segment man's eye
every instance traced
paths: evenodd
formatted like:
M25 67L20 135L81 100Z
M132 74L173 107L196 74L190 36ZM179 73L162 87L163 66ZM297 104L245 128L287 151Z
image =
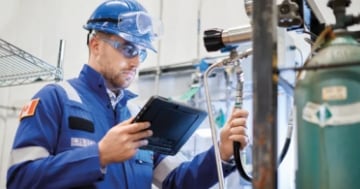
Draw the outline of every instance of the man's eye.
M127 45L124 47L124 51L126 51L129 55L134 56L135 56L139 53L137 53L137 49L136 48L132 46Z

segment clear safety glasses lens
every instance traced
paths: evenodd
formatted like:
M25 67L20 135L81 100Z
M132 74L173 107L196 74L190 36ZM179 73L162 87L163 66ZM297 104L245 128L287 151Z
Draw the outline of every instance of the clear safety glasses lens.
M118 17L118 26L119 30L124 31L128 31L124 33L130 33L130 34L138 36L149 35L152 37L158 37L162 35L162 25L161 21L158 20L153 18L148 14L145 12L130 12L132 13L123 14Z
M121 43L121 42L105 38L100 37L100 39L108 44L114 48L122 54L127 58L133 58L137 56L139 56L140 63L141 62L142 62L146 59L147 55L147 53L146 49L140 48L135 45L134 44L129 42Z

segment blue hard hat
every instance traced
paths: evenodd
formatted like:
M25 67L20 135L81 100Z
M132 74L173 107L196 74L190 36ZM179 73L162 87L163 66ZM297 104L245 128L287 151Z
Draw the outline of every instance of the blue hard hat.
M146 9L136 0L108 0L99 5L92 14L84 27L86 30L93 31L98 31L106 33L113 34L119 36L125 40L135 44L152 50L155 52L157 52L152 44L153 40L160 34L155 31L157 26L154 19L149 16Z

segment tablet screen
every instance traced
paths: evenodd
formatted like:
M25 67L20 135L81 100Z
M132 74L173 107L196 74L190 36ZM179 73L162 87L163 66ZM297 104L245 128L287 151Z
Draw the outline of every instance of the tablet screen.
M135 122L145 121L149 121L151 124L150 128L153 132L153 136L148 139L150 143L146 146L140 148L150 150L157 152L168 155L175 155L201 124L207 115L206 111L189 106L188 105L173 101L160 96L152 96L138 114L135 118Z

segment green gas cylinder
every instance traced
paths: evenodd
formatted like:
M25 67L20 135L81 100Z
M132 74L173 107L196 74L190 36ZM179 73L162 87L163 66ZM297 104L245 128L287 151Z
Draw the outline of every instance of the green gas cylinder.
M352 37L345 33L341 34L333 33L331 39L327 40L322 47L306 64L306 66L345 65L339 67L302 71L299 76L295 90L295 97L297 132L297 156L296 189L356 189L360 188L360 44ZM359 65L348 66L348 63L359 63Z

